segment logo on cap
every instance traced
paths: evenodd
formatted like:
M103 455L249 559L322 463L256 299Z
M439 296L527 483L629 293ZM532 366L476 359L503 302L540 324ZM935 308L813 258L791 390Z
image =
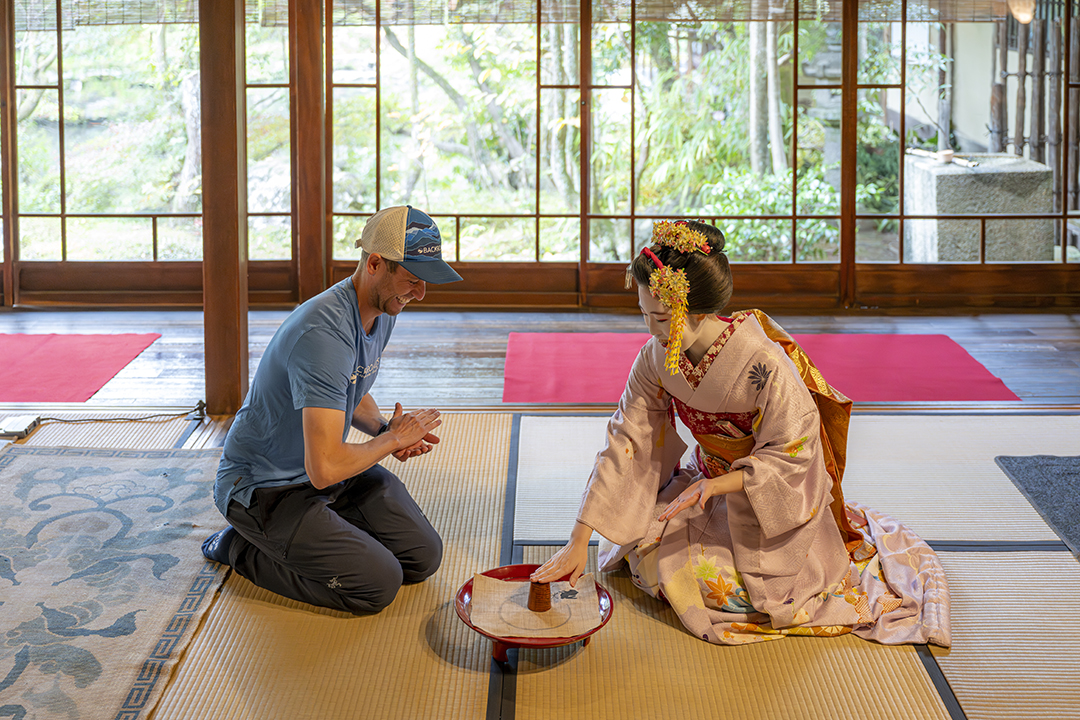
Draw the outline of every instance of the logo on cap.
M410 207L405 232L405 241L404 256L405 260L416 258L441 258L441 238L438 228L430 218L425 214Z

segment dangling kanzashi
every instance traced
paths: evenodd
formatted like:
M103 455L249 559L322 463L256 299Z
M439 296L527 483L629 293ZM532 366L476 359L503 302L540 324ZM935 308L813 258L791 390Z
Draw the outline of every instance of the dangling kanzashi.
M684 270L665 267L658 268L651 273L649 289L651 294L671 310L671 315L665 367L673 374L677 373L679 358L681 351L681 339L687 313L687 299L689 284Z
M682 351L682 335L688 311L687 304L689 285L684 269L673 269L663 265L651 250L643 248L642 252L653 258L658 267L650 274L650 293L671 310L671 317L665 366L674 376L678 371L679 357ZM653 225L653 243L671 247L683 253L698 252L708 255L710 250L706 235L693 229L684 221L675 222L659 221Z

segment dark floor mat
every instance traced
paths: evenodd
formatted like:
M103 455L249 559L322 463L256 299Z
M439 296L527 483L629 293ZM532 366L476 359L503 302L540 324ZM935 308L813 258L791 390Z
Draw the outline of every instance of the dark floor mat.
M1074 554L1080 555L1080 457L1035 455L1031 456L1000 456L995 459L997 463L1031 503L1047 523L1064 542Z

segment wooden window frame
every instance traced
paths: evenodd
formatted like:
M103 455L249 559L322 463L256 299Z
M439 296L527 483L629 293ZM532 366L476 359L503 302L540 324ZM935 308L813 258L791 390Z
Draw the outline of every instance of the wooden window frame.
M899 214L901 255L896 263L868 263L855 261L856 222L873 217L858 212L854 197L857 139L854 129L858 96L857 72L858 4L844 2L842 105L842 188L839 221L841 253L839 262L824 263L791 261L780 263L737 263L735 305L795 312L963 310L1073 310L1080 305L1080 263L1062 261L1042 264L985 262L985 251L978 263L911 266L903 261L903 223L919 216ZM246 257L226 264L230 272L244 272L246 304L267 307L289 307L352 273L356 261L333 259L330 161L332 126L326 89L332 87L332 28L323 20L331 14L332 0L289 0L290 98L292 121L294 255L292 261L247 261ZM206 301L205 283L210 276L203 262L22 262L18 257L17 143L13 103L8 101L0 112L4 227L1 281L4 305L158 306L199 307ZM581 152L580 259L576 262L454 262L465 281L431 289L426 306L633 308L635 296L622 286L623 265L588 261L590 221L604 216L589 214L589 153ZM580 91L583 104L581 136L584 145L591 140L589 106L595 86L590 75L591 3L581 5ZM15 96L13 4L7 2L0 22L0 95L7 101ZM1076 69L1080 62L1072 53L1065 53L1064 114L1075 113ZM246 189L240 163L228 162L220 182ZM235 234L207 235L203 251L223 243L231 260ZM1064 208L1053 216L1064 238L1074 213ZM1066 48L1080 39L1076 18L1064 26ZM1065 177L1077 161L1065 152L1061 160ZM1008 216L979 217L985 247L985 223ZM232 13L242 40L244 16ZM204 197L217 190L207 185ZM464 216L447 216L457 223Z

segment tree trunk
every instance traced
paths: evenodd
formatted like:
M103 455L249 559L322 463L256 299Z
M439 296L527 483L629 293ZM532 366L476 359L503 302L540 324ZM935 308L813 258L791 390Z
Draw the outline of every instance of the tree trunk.
M1056 76L1049 82L1048 93L1048 101L1049 107L1048 118L1047 163L1053 172L1053 182L1054 212L1060 212L1062 196L1061 153L1063 152L1061 132L1062 98L1061 92L1062 84ZM1056 20L1050 25L1049 40L1049 67L1051 73L1059 74L1063 71L1062 30L1061 21Z
M526 152L519 139L512 131L504 120L503 112L496 99L498 95L481 79L484 71L475 54L469 50L467 57L474 81L485 97L489 98L486 104L492 126L508 155L507 181L512 188L528 187L533 173L528 161L532 158ZM476 44L471 36L463 31L459 31L466 47L473 48Z
M496 180L492 173L487 161L487 154L480 139L477 124L465 118L463 122L465 126L471 158L481 172L478 175L478 180L488 189L493 189ZM428 76L435 84L441 88L448 97L462 113L463 118L471 117L471 113L467 99L455 90L449 82L430 66L418 58L416 62L419 71ZM383 26L384 35L391 47L403 56L407 57L407 50L388 26Z
M161 23L158 30L155 34L155 62L157 66L157 75L163 82L166 78L168 67L167 42L166 32L167 23Z
M548 133L546 138L549 174L556 189L566 208L574 208L574 191L573 182L569 169L571 162L571 148L567 141L571 109L568 105L567 90L562 87L549 91L546 112ZM551 52L552 84L559 85L574 84L574 79L568 77L572 71L568 67L564 36L564 25L550 24L545 27Z
M1036 19L1032 23L1032 33L1033 57L1032 78L1033 82L1031 122L1029 131L1031 151L1030 155L1031 159L1041 163L1045 160L1045 97L1046 74L1045 64L1046 50L1046 20Z
M25 68L23 77L19 79L19 85L40 85L53 84L45 81L43 75L53 64L57 58L56 50L43 54L41 44L37 40L39 33L25 33L26 38L21 55L21 63ZM45 89L32 89L23 91L17 102L17 121L21 122L32 116L45 93Z
M780 109L781 94L779 78L779 68L777 56L777 23L773 21L765 21L766 36L767 84L769 141L771 150L772 166L773 173L779 175L784 173L787 169L785 146L781 124Z
M951 87L948 82L947 67L951 67L951 63L943 64L938 74L939 90L939 98L937 123L938 131L937 149L940 151L952 149L950 137L951 125ZM946 58L950 58L949 51L947 30L949 26L942 24L939 30L939 54Z
M756 175L763 175L769 171L767 156L768 124L767 72L765 27L763 22L748 22L750 65L749 92L750 98L748 126L750 141L750 161L752 172Z
M1019 24L1017 29L1018 59L1015 119L1015 129L1013 138L1014 154L1018 156L1024 156L1025 140L1026 100L1026 72L1028 36L1028 25Z
M198 72L193 72L183 79L179 87L181 107L185 122L187 144L185 156L172 206L174 212L187 212L198 211L200 207L201 177L201 153L202 147L201 134L200 79Z
M415 27L411 24L407 29L407 53L410 105L411 113L414 119L419 114L419 96L415 33ZM410 124L412 140L412 154L409 171L404 184L404 190L401 202L408 204L412 197L416 185L423 171L423 157L421 144L417 137L417 127L414 121Z
M563 164L567 189L566 199L567 207L573 208L580 203L580 195L575 183L576 173L580 166L575 148L574 134L568 125L564 125L561 136L562 140L561 150L565 159ZM567 24L562 28L565 35L564 50L564 71L568 84L577 84L579 76L579 27L573 24ZM576 95L562 92L562 117L577 120L576 126L580 128L580 93Z

